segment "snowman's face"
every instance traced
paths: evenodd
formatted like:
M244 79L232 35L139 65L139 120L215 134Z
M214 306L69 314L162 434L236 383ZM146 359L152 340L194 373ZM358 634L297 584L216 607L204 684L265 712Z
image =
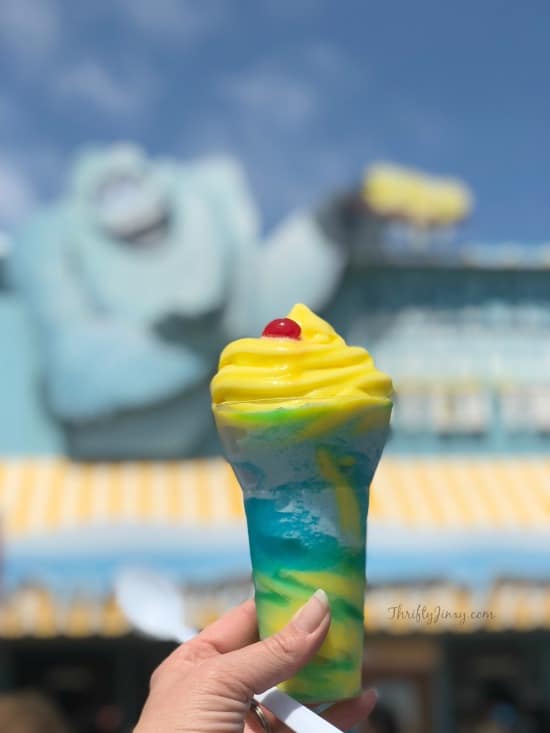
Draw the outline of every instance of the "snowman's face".
M130 246L147 247L161 244L165 241L171 225L171 212L168 197L151 182L146 175L137 172L127 173L113 173L99 184L95 192L93 204L97 223L109 238Z

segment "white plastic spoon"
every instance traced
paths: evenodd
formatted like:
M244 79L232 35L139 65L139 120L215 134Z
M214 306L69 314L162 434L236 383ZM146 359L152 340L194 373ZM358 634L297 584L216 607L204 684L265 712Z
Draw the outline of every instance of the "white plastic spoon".
M118 605L132 625L138 630L155 638L185 643L197 635L196 630L186 626L183 620L185 607L183 596L172 582L165 578L152 572L137 569L124 571L115 578L115 594ZM341 733L338 729L292 698L276 688L272 688L255 696L255 700L270 710L295 733Z

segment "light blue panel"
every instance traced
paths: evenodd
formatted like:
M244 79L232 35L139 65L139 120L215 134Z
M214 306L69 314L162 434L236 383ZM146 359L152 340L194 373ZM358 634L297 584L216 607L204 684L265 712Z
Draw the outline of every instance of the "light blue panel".
M0 456L23 455L45 455L61 453L61 438L53 422L49 419L40 402L36 356L33 348L32 335L23 307L14 295L7 293L0 295Z

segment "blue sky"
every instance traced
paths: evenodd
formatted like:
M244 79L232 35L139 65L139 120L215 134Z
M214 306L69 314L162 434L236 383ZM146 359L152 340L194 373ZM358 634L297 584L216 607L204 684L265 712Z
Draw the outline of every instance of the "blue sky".
M58 193L71 155L83 143L132 139L154 154L185 158L222 151L238 155L246 166L267 225L273 224L291 207L319 202L332 188L358 180L365 165L381 158L463 177L475 191L478 207L464 234L478 240L550 241L550 2L535 0L519 3L502 0L465 0L459 4L437 0L372 2L361 0L96 0L2 0L0 7L0 221L8 230L38 201Z

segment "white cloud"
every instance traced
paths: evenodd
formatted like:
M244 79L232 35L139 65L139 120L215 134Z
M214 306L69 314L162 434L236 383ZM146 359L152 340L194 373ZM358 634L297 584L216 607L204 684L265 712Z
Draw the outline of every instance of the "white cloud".
M66 174L68 157L60 148L50 145L31 144L26 145L4 144L0 149L0 230L4 229L8 233L23 220L42 202L49 200L53 193L58 191Z
M149 96L151 81L147 74L125 80L116 77L103 65L94 61L85 61L59 73L56 83L56 92L67 99L85 100L103 111L115 114L130 114L142 108Z
M126 19L144 32L171 37L190 42L206 35L215 28L219 27L225 14L225 6L222 0L119 0L119 5Z
M297 208L306 208L318 206L331 192L350 186L357 180L366 159L358 159L356 151L363 146L366 156L371 155L371 147L363 135L360 141L328 141L325 137L303 133L288 135L286 131L267 129L250 121L243 124L225 114L217 117L208 117L200 124L189 124L180 148L184 155L198 156L222 153L234 155L244 166L249 176L254 198L262 211L268 230L290 211Z
M362 78L352 59L324 39L320 39L285 50L284 55L269 56L254 66L228 73L220 80L217 88L219 103L216 107L189 121L183 145L185 149L199 154L223 150L234 154L243 161L250 175L254 191L270 225L286 212L296 207L314 206L332 191L355 183L367 158L372 154L372 143L365 131L361 131L360 140L352 139L345 131L336 142L325 128L325 113L341 89L355 87ZM357 150L363 150L364 158L358 160Z
M0 39L3 45L16 57L19 62L33 64L49 56L55 49L60 39L61 31L60 12L56 0L0 0Z
M239 112L244 119L253 119L272 128L276 125L280 127L295 130L303 129L314 121L325 101L330 99L340 90L356 86L359 79L364 92L365 77L347 55L331 43L322 39L307 42L286 50L284 55L279 54L268 58L252 67L228 74L222 78L218 89L224 99L233 103L233 110Z
M258 125L277 124L282 127L291 129L302 128L314 118L318 109L318 97L312 85L275 69L260 68L226 76L220 87L222 95L236 105L243 117L254 118Z
M300 50L306 66L311 72L319 77L326 82L344 84L355 81L359 75L359 70L349 57L343 53L341 49L324 40L317 40L301 46ZM361 75L361 80L364 84L365 78L365 73L363 68Z
M10 161L0 159L0 223L8 227L18 222L29 210L35 202L35 198L32 186L21 169L16 165Z

